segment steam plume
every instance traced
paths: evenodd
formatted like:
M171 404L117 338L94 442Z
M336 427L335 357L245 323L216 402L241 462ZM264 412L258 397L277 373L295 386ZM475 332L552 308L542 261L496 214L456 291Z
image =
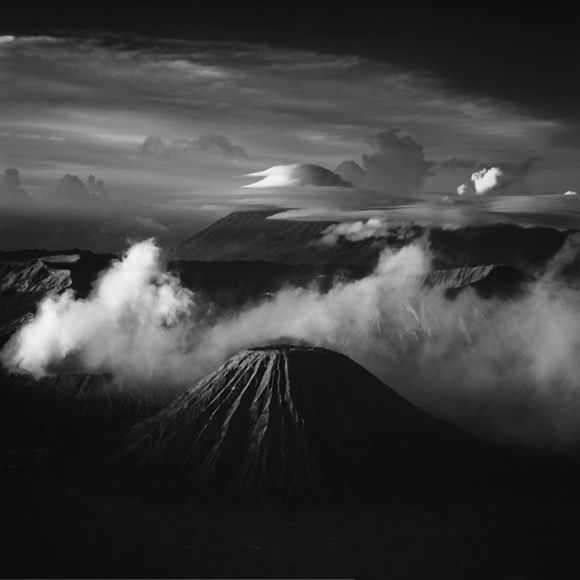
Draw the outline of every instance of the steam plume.
M331 225L322 232L322 237L319 242L324 245L333 246L342 238L352 242L357 242L371 239L390 238L399 242L408 242L417 237L413 227L402 224L397 224L375 217L366 220L362 220L351 222L344 222Z
M366 221L362 221L348 222L337 224L330 226L323 231L322 243L333 246L340 237L344 237L350 241L360 241L371 238L376 238L385 237L388 233L388 226L381 220L377 218L371 218Z
M40 303L36 317L21 329L8 344L2 355L4 363L14 369L26 371L38 377L46 374L52 365L61 365L67 362L75 368L79 366L90 371L112 370L132 373L150 377L175 357L183 344L185 328L184 322L192 307L192 293L180 286L177 278L163 270L159 249L152 239L132 245L122 261L114 262L98 281L87 300L76 300L71 289L59 296L49 296Z
M27 371L39 376L72 361L86 370L130 373L144 379L160 378L189 384L211 371L235 351L247 346L288 338L337 349L352 357L406 396L432 412L488 434L543 444L567 443L580 439L580 356L580 295L576 289L558 283L558 273L578 252L574 241L564 248L542 278L531 285L520 299L482 299L469 288L453 300L446 298L443 287L426 287L423 281L431 266L430 252L423 242L415 242L398 251L384 250L373 273L361 280L337 283L325 294L317 288L283 288L273 297L216 321L207 321L196 310L191 293L180 286L178 279L163 269L159 250L152 240L133 245L122 261L114 263L101 277L87 300L76 300L70 291L59 297L49 297L40 304L37 315L15 335L3 353L3 362L14 370Z

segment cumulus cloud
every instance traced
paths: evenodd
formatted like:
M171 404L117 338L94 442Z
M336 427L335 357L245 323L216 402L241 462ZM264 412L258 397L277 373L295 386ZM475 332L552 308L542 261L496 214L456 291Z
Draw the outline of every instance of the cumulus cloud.
M205 153L225 159L233 161L244 161L248 160L249 156L246 150L240 145L232 143L229 138L221 135L205 135L196 139L186 138L171 139L167 140L158 135L148 135L140 146L141 153L153 156L169 158L186 158L194 156L200 153Z
M340 187L351 187L352 184L333 172L321 166L310 164L294 164L286 165L274 166L262 171L247 174L246 177L262 177L259 181L242 186L248 188L257 188L305 186Z
M119 253L125 250L129 240L141 240L154 235L165 245L170 246L178 244L196 230L208 225L214 216L208 212L199 212L197 207L184 204L168 205L153 205L145 201L114 194L106 182L93 174L84 179L75 175L63 176L49 194L34 197L28 196L20 184L20 175L17 170L7 171L4 179L0 170L0 207L13 210L10 219L3 219L0 229L0 247L5 250L36 248L54 249L77 248L102 253ZM224 205L222 212L229 207Z
M502 169L498 167L493 167L486 169L484 168L472 174L471 179L476 194L484 194L500 187L500 181L503 177L504 173Z
M361 165L352 160L348 160L341 163L334 171L338 175L344 180L352 183L356 187L362 187L364 182L365 172Z
M0 185L0 203L16 204L24 202L28 202L32 200L27 191L21 187L20 172L14 168L9 168L4 171Z
M531 158L519 164L509 164L507 163L485 166L473 173L469 184L462 184L457 189L458 195L467 195L469 194L482 195L504 189L520 181L528 175L532 169L540 160L539 158Z
M71 292L43 300L34 318L13 337L3 353L3 361L13 370L37 374L78 365L90 371L109 371L134 374L142 378L164 378L189 384L215 368L232 353L244 347L281 339L301 340L345 352L412 400L436 413L496 437L504 437L545 445L579 440L580 384L580 326L580 296L577 289L558 283L557 273L579 250L572 240L537 283L531 283L518 299L484 299L468 289L451 301L440 286L426 286L423 282L431 267L431 254L421 240L396 251L384 250L372 274L355 281L338 281L327 293L314 286L306 288L285 288L264 301L215 320L207 320L175 276L164 270L157 246L149 241L134 245L121 262L116 262L101 277L87 300L76 300Z
M56 188L48 193L44 199L48 202L69 205L92 203L114 203L105 185L103 180L97 180L93 175L89 175L86 183L81 180L77 175L65 174L59 182Z
M95 195L99 197L104 199L109 197L109 192L105 185L104 180L97 180L94 175L90 174L87 180L87 190L89 194Z
M368 139L367 143L374 149L375 153L362 156L362 165L365 171L363 183L366 188L379 190L398 195L404 195L419 192L422 188L424 180L430 173L434 163L426 159L423 147L412 136L402 134L397 128L376 134Z
M577 192L575 191L569 190L563 193L565 194L562 195L577 195Z

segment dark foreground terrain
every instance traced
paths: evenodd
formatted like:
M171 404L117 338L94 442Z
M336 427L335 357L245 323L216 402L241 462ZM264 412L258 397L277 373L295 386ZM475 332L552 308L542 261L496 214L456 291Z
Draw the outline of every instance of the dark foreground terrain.
M509 494L502 498L482 495L434 502L399 503L386 500L383 505L291 511L262 508L222 510L195 508L188 504L133 501L108 498L73 487L42 468L33 466L3 470L2 517L3 538L2 577L109 577L270 578L367 578L576 579L580 572L580 503L567 496L537 489L535 493Z
M511 467L502 480L487 484L477 483L477 462L470 467L471 485L435 487L415 481L416 491L388 490L382 500L371 503L360 500L312 507L276 507L267 503L233 507L197 504L189 501L157 501L103 492L94 476L93 461L120 431L157 413L167 403L150 396L106 394L110 377L92 377L79 392L74 386L80 379L59 378L60 386L25 382L2 389L1 422L2 429L0 525L3 533L2 577L109 577L268 578L311 578L546 579L577 579L580 573L580 525L579 470L573 459L539 456L520 451L507 453ZM482 483L488 474L481 472Z
M426 466L418 465L408 487L398 471L397 454L385 458L382 471L403 482L372 501L361 499L291 507L257 502L243 507L161 499L145 499L129 487L121 494L102 484L97 461L127 430L154 417L178 398L181 391L120 385L112 375L57 375L38 381L0 371L0 530L4 539L0 553L0 576L27 578L130 577L237 578L342 578L551 580L580 578L580 469L577 457L499 448L501 469L491 478L489 461L456 459L450 467L448 447L444 444L429 459L446 458L446 479L436 482L422 476ZM323 291L339 280L360 278L370 271L378 249L369 244L361 250L344 243L332 251L309 246L318 259L307 265L285 258L288 247L269 223L258 247L269 250L263 256L231 255L218 226L189 241L181 261L172 264L186 286L196 291L197 305L207 304L208 316L230 311L276 292L281 286L317 284ZM450 300L470 287L483 297L516 295L564 242L565 234L503 228L492 231L438 232L431 239L437 269L424 283L444 286ZM38 300L48 293L71 288L82 298L112 258L74 250L52 259L49 252L32 250L0 254L0 346L33 314ZM254 227L263 228L263 216L234 216L240 241L255 239ZM206 247L214 250L214 261L194 262ZM496 248L482 257L477 254L481 246ZM290 229L308 244L304 230ZM480 236L494 238L486 246ZM455 480L453 474L463 472L466 477ZM572 273L576 281L577 259Z

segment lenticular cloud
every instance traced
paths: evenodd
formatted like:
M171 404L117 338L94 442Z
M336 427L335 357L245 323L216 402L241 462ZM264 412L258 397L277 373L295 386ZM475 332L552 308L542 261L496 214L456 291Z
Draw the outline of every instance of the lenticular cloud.
M321 166L310 164L295 164L293 165L286 165L274 166L263 171L248 174L246 177L262 177L259 181L242 186L245 188L279 188L296 186L301 187L310 186L333 187L351 187L351 183L344 180L337 174Z

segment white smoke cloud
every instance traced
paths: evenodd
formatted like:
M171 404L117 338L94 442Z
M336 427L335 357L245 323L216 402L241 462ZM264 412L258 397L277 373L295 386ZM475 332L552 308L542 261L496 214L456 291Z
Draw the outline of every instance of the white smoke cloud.
M444 287L428 287L422 282L431 267L430 253L421 240L396 251L385 250L372 274L358 281L338 282L326 294L317 288L284 288L270 298L240 311L209 322L196 308L191 293L181 287L176 277L164 271L157 246L150 240L133 246L122 261L114 263L101 277L87 300L76 300L70 292L43 300L35 317L14 336L3 353L3 362L13 370L28 371L38 376L73 362L90 371L110 371L191 384L212 370L240 348L283 339L302 340L346 353L412 400L435 413L482 432L548 445L580 439L580 427L577 418L580 408L580 292L557 282L557 273L579 250L574 244L565 248L540 280L530 285L519 299L482 299L470 288L451 301L445 296Z
M563 193L565 194L562 195L577 195L577 192L575 191L569 190Z
M71 289L59 296L49 296L40 303L36 316L13 337L2 354L3 362L15 370L26 371L38 377L47 373L53 365L61 365L67 361L90 371L112 370L152 377L172 361L183 345L185 328L184 322L193 305L191 292L181 287L177 278L163 270L159 249L152 239L133 245L122 260L113 263L97 282L89 297L85 300L76 299Z
M467 290L454 300L446 299L443 288L427 288L422 282L430 267L430 254L421 244L413 244L394 253L385 250L374 273L362 280L337 284L325 295L314 289L285 289L272 299L213 326L207 332L198 346L197 356L204 360L220 359L245 346L289 337L345 352L420 405L467 427L500 436L546 444L561 443L580 436L580 428L576 418L580 410L580 323L580 296L577 290L553 284L549 274L534 285L518 300L482 299L472 290Z
M365 221L363 220L358 221L341 223L330 226L323 231L323 236L320 242L326 245L335 245L339 238L343 237L350 241L361 241L366 239L386 237L389 231L388 224L377 218L371 218Z
M331 225L322 232L322 237L319 242L323 245L334 246L342 238L352 242L357 242L370 239L393 238L400 242L408 242L417 237L412 227L402 224L392 223L376 217L365 220L361 220L350 222L344 222Z

